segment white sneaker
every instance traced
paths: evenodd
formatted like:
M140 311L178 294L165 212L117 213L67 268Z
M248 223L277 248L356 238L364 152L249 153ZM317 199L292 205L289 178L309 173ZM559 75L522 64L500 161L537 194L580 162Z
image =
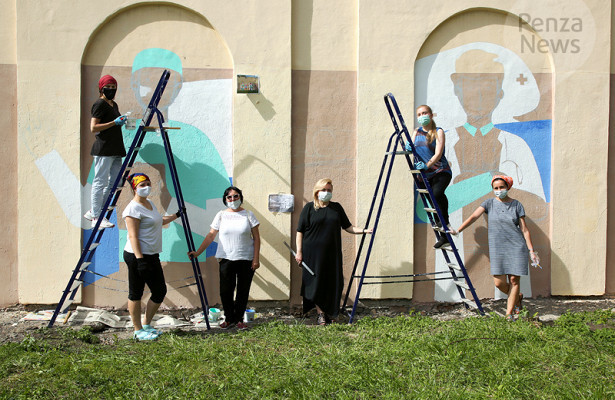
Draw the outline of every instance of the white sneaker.
M83 216L85 219L91 221L96 218L94 214L92 214L91 210L88 210Z
M99 229L111 228L115 226L114 224L109 221L105 218L104 217L100 224ZM92 228L94 228L98 220L97 218L93 219L92 220Z

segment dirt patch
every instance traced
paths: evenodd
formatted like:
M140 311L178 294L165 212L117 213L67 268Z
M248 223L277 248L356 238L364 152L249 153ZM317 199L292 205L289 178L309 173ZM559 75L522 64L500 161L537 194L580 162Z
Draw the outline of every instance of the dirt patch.
M463 305L456 303L421 303L405 300L376 301L362 300L357 309L355 319L370 317L390 317L409 314L411 312L431 317L440 320L453 320L480 316L476 311L466 309ZM551 322L568 311L577 312L610 309L615 311L615 296L602 296L600 297L557 297L530 299L525 299L524 304L528 316L535 318L542 322ZM53 334L46 329L48 321L22 321L24 317L31 312L50 309L50 306L16 305L1 309L0 316L0 343L20 342L29 336L38 337L48 337ZM291 307L287 303L267 302L250 302L250 307L256 309L257 317L251 325L256 325L276 320L288 323L299 323L309 325L316 325L316 318L313 312L306 316L302 315L299 308ZM102 344L112 344L121 339L128 339L132 337L132 329L114 329L99 323L90 327ZM483 299L482 305L486 314L505 315L506 300ZM174 333L182 335L208 335L224 332L221 328L214 328L209 330L187 326L173 329ZM189 321L191 316L201 310L195 309L176 309L174 310L161 310L161 314L169 315L181 320ZM69 325L57 320L53 329L59 332L64 329L80 329L82 325ZM341 314L336 323L348 323L348 317ZM127 315L126 310L108 310L120 315Z

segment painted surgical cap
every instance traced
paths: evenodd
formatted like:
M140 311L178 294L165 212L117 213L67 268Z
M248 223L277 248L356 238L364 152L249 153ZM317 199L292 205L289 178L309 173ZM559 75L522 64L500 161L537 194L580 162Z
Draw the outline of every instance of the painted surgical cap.
M138 70L144 68L160 68L169 69L177 72L183 76L181 60L179 56L173 52L162 48L149 48L138 53L134 58L132 70L133 73Z

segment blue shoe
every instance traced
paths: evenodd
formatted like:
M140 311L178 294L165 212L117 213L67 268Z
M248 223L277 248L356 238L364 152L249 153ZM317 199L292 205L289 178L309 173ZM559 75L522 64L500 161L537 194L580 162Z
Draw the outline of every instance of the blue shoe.
M163 332L154 328L150 325L143 325L142 327L145 331L156 334L158 336L160 336Z
M134 332L133 337L135 340L140 341L149 341L156 340L159 336L151 332L149 332L143 329Z

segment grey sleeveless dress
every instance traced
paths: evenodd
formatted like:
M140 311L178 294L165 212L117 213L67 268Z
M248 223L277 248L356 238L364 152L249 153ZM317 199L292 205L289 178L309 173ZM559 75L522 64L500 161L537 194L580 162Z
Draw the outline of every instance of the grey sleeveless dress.
M481 204L488 216L488 230L489 250L491 270L491 275L515 275L519 276L528 274L529 256L529 251L522 232L519 226L519 219L525 216L524 206L516 199L509 202L504 202L500 201L496 198L491 198L486 200Z

